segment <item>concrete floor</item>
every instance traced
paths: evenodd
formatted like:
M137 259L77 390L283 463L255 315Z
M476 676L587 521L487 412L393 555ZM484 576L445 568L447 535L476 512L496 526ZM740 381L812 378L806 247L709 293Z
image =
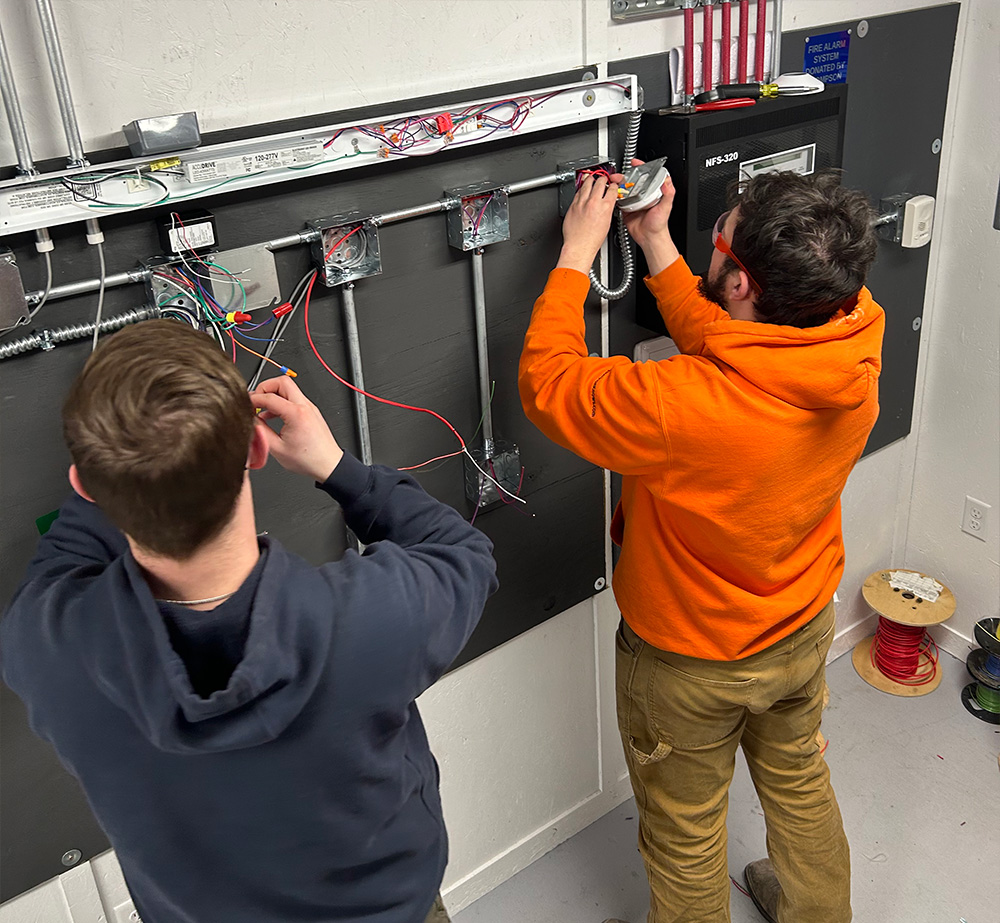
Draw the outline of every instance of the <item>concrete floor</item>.
M899 698L880 693L859 679L847 654L827 668L832 701L824 715L823 730L830 742L827 755L852 849L854 919L874 923L998 923L997 861L1000 856L1000 791L997 784L1000 728L978 721L964 710L959 695L968 678L963 662L942 653L943 680L938 690L922 698ZM454 923L599 923L609 917L644 923L649 896L643 868L636 846L635 802L630 800L455 916ZM765 855L764 818L740 753L731 792L729 818L729 872L741 883L744 864ZM749 898L731 888L732 923L760 923L761 918Z

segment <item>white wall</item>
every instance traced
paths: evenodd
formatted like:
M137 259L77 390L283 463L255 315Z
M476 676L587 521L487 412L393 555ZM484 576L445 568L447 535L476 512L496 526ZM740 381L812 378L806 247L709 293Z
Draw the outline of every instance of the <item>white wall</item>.
M607 0L181 0L167 6L151 0L55 0L87 147L118 145L117 126L142 115L196 108L204 131L355 106L657 52L681 43L680 20L672 16L622 26L610 23ZM859 595L866 574L886 565L922 567L951 583L960 598L960 633L969 634L973 610L996 614L996 525L1000 515L996 434L997 360L996 298L988 295L988 278L995 279L1000 235L988 227L996 185L997 121L984 117L982 80L991 76L996 97L997 11L993 0L967 0L963 10L949 115L941 213L931 263L939 265L929 284L913 436L872 454L858 465L843 496L848 565L840 590L838 654L868 629L869 613ZM444 806L453 844L445 897L455 911L600 816L629 795L614 715L613 635L618 616L607 591L454 672L424 696L421 704L442 771ZM111 853L0 908L0 923L101 923L93 896L109 911L128 896ZM65 147L28 0L1 12L37 157L61 155ZM935 5L931 0L785 0L784 27L790 29ZM994 541L989 547L957 532L965 492L994 504ZM0 163L14 161L5 136L0 141Z
M947 626L964 640L972 637L975 620L1000 615L1000 311L1000 232L992 228L1000 167L1000 113L995 102L1000 91L1000 5L992 0L973 0L968 10L964 53L954 77L959 89L952 108L952 126L945 136L950 148L935 247L937 271L931 291L933 309L925 335L921 411L916 421L915 462L905 556L907 566L934 574L955 592L959 608ZM985 543L960 531L966 494L993 505ZM940 632L938 638L953 645L957 639ZM984 110L982 102L987 96L993 101Z

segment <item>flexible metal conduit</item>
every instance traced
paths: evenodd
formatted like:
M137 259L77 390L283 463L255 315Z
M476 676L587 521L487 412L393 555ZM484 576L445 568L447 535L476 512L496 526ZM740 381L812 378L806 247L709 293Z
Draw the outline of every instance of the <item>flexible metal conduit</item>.
M89 166L83 147L56 23L50 0L36 0L44 40L54 82L64 130L70 151L70 167Z
M92 321L50 329L44 329L0 345L0 360L9 358L38 349L50 350L60 343L92 337L95 325ZM100 330L102 334L116 331L129 324L159 317L161 312L157 306L144 306L101 320Z
M622 212L616 210L616 228L624 268L622 281L615 289L609 289L600 282L595 271L591 269L589 276L593 291L603 298L610 301L622 298L631 287L634 276L634 256L631 239L628 233ZM631 114L626 140L622 166L623 170L631 165L631 161L635 154L643 109L639 108Z
M35 167L26 130L3 33L2 24L0 22L0 89L18 161L18 172L23 175L36 175L37 171Z

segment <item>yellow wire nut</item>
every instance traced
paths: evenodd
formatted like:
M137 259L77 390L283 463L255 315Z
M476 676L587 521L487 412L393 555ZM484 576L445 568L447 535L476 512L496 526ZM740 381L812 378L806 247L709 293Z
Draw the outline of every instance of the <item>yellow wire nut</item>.
M151 172L181 166L181 158L172 158L155 161L147 165L148 168Z
M228 312L225 316L226 322L231 323L235 323L235 317L236 311L231 311L233 312Z

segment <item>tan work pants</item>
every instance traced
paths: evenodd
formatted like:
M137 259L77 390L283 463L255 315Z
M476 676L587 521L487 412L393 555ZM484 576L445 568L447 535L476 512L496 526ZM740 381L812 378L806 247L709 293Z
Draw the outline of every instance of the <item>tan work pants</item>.
M651 889L650 923L730 923L726 815L737 746L742 746L765 815L768 853L784 892L778 907L778 923L847 923L851 920L849 849L827 767L816 740L821 718L826 656L834 633L834 611L832 601L807 625L758 654L736 662L708 661L658 650L639 638L623 620L617 636L617 698L619 725L639 814L639 843Z
M441 896L439 894L424 923L450 923L450 918L443 903Z

